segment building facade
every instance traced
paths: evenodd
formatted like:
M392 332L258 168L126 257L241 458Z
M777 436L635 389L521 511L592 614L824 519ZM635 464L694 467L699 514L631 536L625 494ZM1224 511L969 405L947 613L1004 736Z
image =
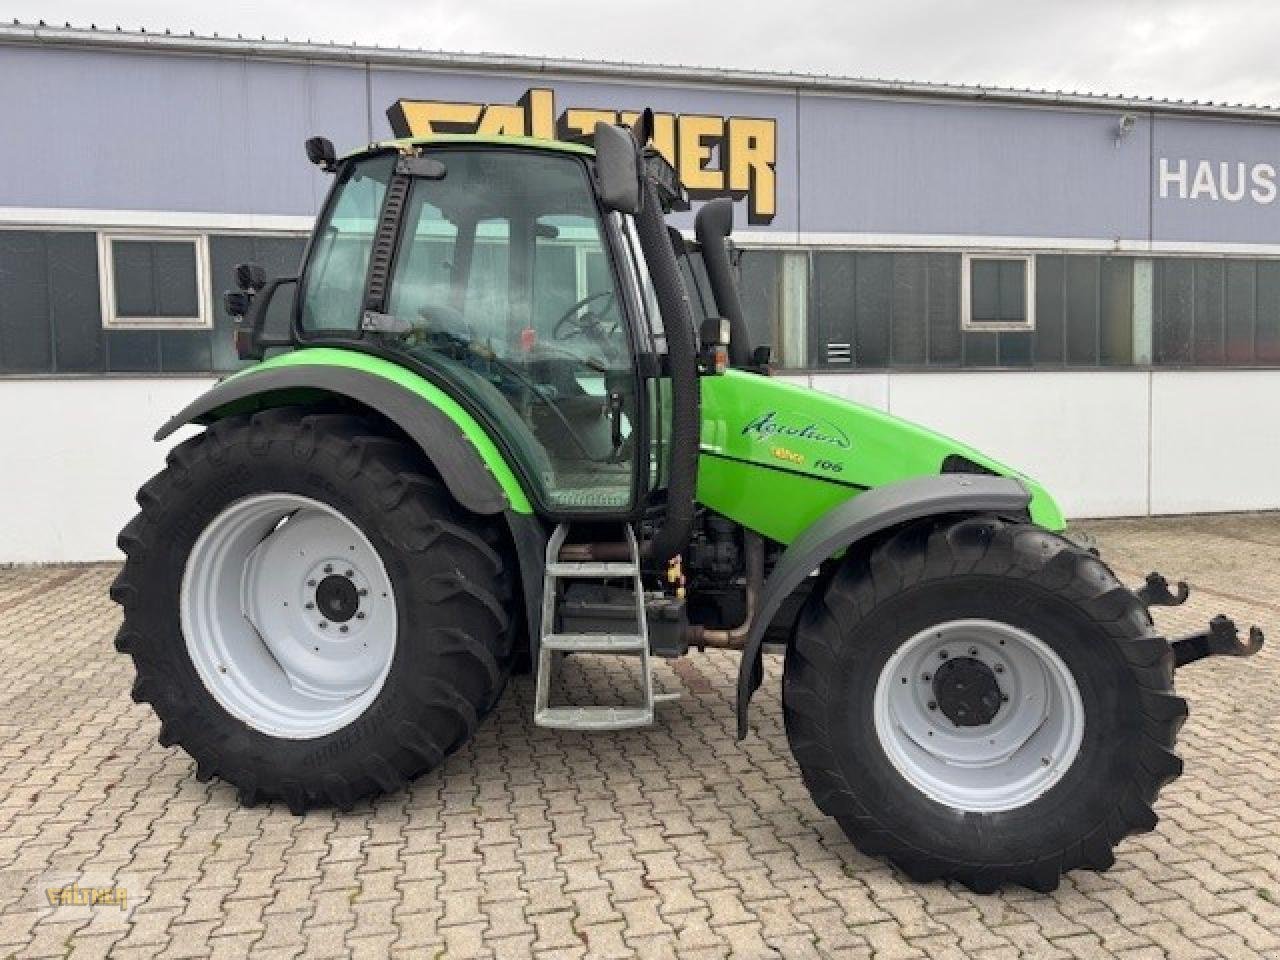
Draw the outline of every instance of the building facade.
M771 343L780 374L943 430L1039 477L1073 517L1280 508L1280 437L1280 110L784 75L17 26L0 27L6 146L0 156L0 421L8 468L0 477L0 562L109 559L136 487L163 462L149 435L173 411L238 364L218 298L238 261L261 262L273 276L293 274L329 180L304 161L303 139L322 133L343 150L404 133L475 131L578 138L600 119L627 120L645 106L657 111L655 143L674 163L695 202L721 194L736 198L740 277L755 341Z

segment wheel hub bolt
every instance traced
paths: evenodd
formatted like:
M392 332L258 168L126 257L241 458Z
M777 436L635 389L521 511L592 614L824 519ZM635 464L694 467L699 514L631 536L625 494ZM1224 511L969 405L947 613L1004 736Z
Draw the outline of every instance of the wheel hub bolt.
M357 611L356 618L359 619L365 619L366 614L362 611L358 612Z
M354 571L351 569L347 569L345 572L345 576L350 579L354 576Z
M922 676L922 682L931 682L932 678L931 674L926 672Z
M359 596L363 597L368 595L368 590L365 588L359 588L357 592Z
M313 602L307 602L304 607L308 610L314 609L315 605Z
M944 650L939 650L938 655L938 659L947 659L949 655L947 650L943 649Z
M969 654L972 658L978 656L979 650L975 647L971 647L969 650Z
M932 711L937 709L937 705L936 701L929 701L927 705L928 709Z
M1001 701L1004 702L1008 702L1009 698L1008 694L1001 693Z
M324 567L324 572L327 574L331 574L334 568L333 568L332 564L329 564Z
M318 625L320 629L325 629L328 627L328 623L324 621L321 621Z
M1004 671L1004 667L998 664L994 666L994 672L1001 675Z
M313 579L309 579L307 582L307 587L314 587L317 585L317 581Z
M344 624L344 625L340 626L340 632L344 633L348 633L349 628L348 626Z

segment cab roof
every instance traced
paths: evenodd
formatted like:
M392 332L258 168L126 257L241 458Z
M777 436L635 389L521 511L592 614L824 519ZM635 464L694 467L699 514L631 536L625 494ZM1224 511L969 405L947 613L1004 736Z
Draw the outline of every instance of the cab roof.
M439 133L426 136L388 139L374 142L344 155L341 159L347 159L386 149L402 150L408 147L427 147L435 145L465 145L514 147L589 156L594 156L594 148L579 143L526 136Z

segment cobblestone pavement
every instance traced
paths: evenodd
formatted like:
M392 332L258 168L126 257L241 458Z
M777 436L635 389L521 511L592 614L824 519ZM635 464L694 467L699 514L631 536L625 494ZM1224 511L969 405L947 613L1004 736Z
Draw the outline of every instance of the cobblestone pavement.
M115 567L0 570L0 957L281 956L653 956L1174 958L1280 956L1280 663L1274 646L1250 662L1221 659L1191 667L1178 678L1194 709L1180 740L1187 773L1161 796L1157 832L1125 841L1114 869L1104 874L1076 872L1050 897L1019 890L983 897L944 884L914 885L886 865L858 854L810 801L789 753L782 725L777 658L754 705L752 737L735 743L731 702L736 661L729 653L711 653L657 668L660 688L681 694L652 729L618 734L559 733L532 728L530 678L518 678L473 745L405 791L343 814L320 809L298 820L279 805L242 810L228 785L199 783L185 754L156 745L157 720L128 698L132 666L111 649L119 613L105 595ZM1168 632L1190 632L1220 610L1273 629L1280 624L1280 515L1084 523L1123 578L1135 583L1152 567L1188 577L1196 589L1189 604L1158 617ZM579 657L564 668L571 686L599 694L632 678L603 658ZM124 889L126 904L50 908L47 891L71 883Z

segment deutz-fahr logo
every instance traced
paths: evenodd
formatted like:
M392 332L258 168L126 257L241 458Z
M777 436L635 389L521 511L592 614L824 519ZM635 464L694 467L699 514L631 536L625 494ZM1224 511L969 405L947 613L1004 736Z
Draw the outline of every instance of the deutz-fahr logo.
M776 214L776 120L772 118L656 113L653 144L672 163L691 198L702 200L723 196L746 198L750 223L769 224ZM386 112L396 137L425 136L435 133L465 133L524 136L580 141L588 139L598 121L631 125L639 115L638 111L571 107L558 114L553 90L533 87L513 104L488 104L473 102L398 100Z
M851 442L845 433L834 425L824 421L800 417L771 410L760 415L742 427L742 435L762 440L784 439L789 440L806 440L826 444L842 449L850 449Z

